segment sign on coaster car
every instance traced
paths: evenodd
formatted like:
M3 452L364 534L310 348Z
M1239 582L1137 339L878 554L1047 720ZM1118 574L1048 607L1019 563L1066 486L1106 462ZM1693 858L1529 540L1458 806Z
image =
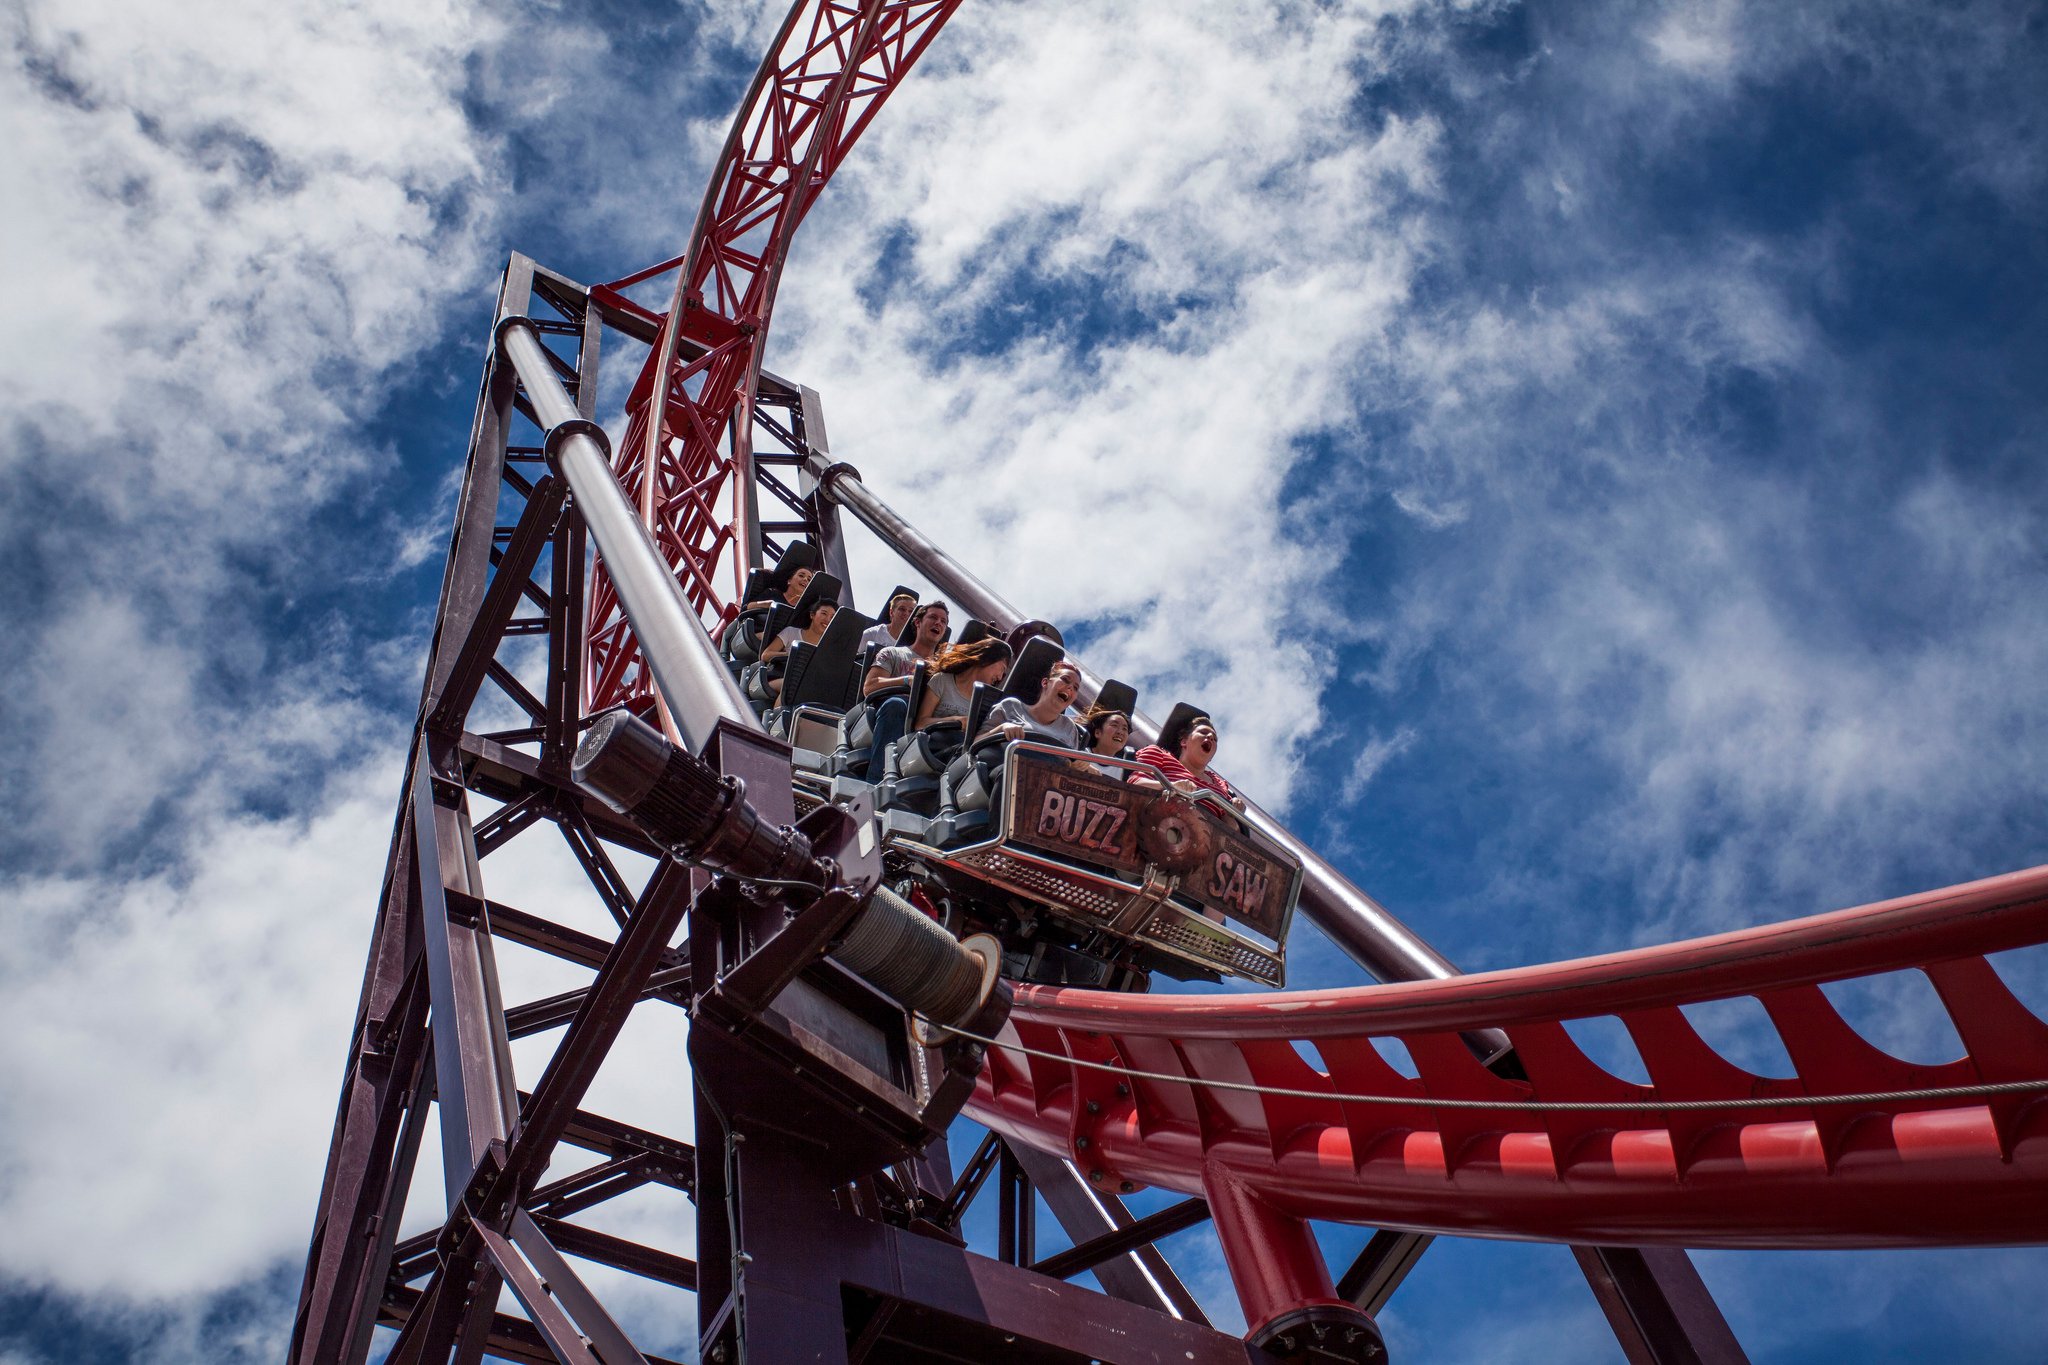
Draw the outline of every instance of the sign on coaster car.
M1300 889L1301 865L1285 851L1242 825L1233 810L1219 801L1173 791L1156 769L1022 742L1008 750L999 819L990 839L942 855L954 867L1039 900L1074 919L1215 970L1281 985L1286 932ZM1118 781L1098 769L1113 768L1137 775L1139 782Z

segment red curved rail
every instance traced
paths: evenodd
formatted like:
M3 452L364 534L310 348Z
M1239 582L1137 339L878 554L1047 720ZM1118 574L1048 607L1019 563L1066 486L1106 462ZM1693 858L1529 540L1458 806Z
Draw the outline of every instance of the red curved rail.
M1205 1166L1232 1176L1284 1214L1428 1232L1582 1243L1735 1247L1991 1245L2048 1242L2048 1027L2019 1002L1984 955L2048 941L2048 866L1870 906L1631 952L1432 982L1261 996L1136 996L1026 987L1001 1038L1051 1057L993 1048L969 1113L1003 1134L1067 1157L1109 1189L1142 1182L1200 1193ZM1966 1051L1940 1066L1907 1063L1866 1043L1830 1004L1821 984L1906 969L1925 972ZM1762 1002L1798 1075L1768 1079L1732 1065L1700 1039L1679 1006L1745 995ZM1613 1014L1627 1027L1653 1083L1636 1085L1605 1072L1577 1047L1560 1021ZM1459 1035L1486 1027L1505 1031L1529 1080L1507 1081L1480 1065ZM1307 1097L1250 1093L1120 1075L1075 1063L1313 1093ZM1401 1039L1419 1074L1410 1080L1380 1058L1373 1037ZM1898 1097L1904 1093L2029 1083L1997 1095ZM1822 1107L1812 1097L1877 1093L1894 1097ZM1532 1103L1623 1106L1610 1110L1514 1108ZM1476 1107L1431 1107L1430 1100L1476 1101Z
M793 233L833 172L961 0L796 0L759 70L728 135L684 255L595 290L612 305L647 315L620 291L680 266L671 305L627 404L629 426L614 456L614 471L693 607L712 625L732 619L747 568L743 498L736 490L748 476L751 406L779 278ZM652 698L652 683L602 562L592 579L587 636L588 710Z

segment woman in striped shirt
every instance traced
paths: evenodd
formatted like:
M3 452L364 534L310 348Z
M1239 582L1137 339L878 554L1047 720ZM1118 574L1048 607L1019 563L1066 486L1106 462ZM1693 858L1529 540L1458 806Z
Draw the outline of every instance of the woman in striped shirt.
M1205 789L1221 796L1242 810L1244 801L1223 777L1210 768L1220 738L1208 712L1185 703L1177 703L1160 731L1158 742L1140 749L1134 759L1158 769L1175 789L1191 793Z

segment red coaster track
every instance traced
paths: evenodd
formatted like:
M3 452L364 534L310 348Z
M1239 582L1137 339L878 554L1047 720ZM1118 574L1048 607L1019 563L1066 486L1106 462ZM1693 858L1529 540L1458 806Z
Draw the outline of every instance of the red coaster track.
M602 301L635 310L622 290L681 267L661 330L627 402L627 436L618 445L613 470L700 617L714 625L731 619L753 553L741 488L751 473L748 422L777 285L792 235L834 170L961 0L865 0L864 4L799 3L792 6L731 129L685 254L592 291ZM586 674L589 709L652 700L653 691L611 581L600 563L591 585Z
M2048 867L1918 896L1634 952L1431 982L1260 996L1131 996L1024 988L1003 1039L1033 1051L995 1051L970 1113L1008 1136L1070 1157L1097 1182L1139 1181L1199 1194L1209 1169L1219 1166L1275 1207L1302 1217L1535 1240L1700 1247L1829 1247L2037 1243L2048 1228L2048 1028L2018 1001L1983 955L2048 940ZM1926 973L1968 1053L1941 1066L1911 1065L1872 1047L1840 1017L1821 985L1910 968ZM1732 1066L1702 1040L1679 1006L1746 994L1762 1002L1799 1074L1772 1080ZM1561 1021L1612 1014L1626 1026L1653 1083L1633 1085L1599 1068L1572 1040ZM1506 1033L1529 1080L1507 1081L1481 1065L1459 1035L1485 1028ZM1372 1038L1399 1038L1419 1075L1402 1076L1373 1047Z

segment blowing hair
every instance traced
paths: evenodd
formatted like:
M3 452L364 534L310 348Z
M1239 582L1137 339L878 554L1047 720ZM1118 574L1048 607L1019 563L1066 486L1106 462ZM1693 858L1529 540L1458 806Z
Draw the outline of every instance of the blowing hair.
M1008 663L1013 657L1011 649L1002 639L987 637L968 644L951 645L939 650L932 663L932 670L939 673L956 674L994 662Z

